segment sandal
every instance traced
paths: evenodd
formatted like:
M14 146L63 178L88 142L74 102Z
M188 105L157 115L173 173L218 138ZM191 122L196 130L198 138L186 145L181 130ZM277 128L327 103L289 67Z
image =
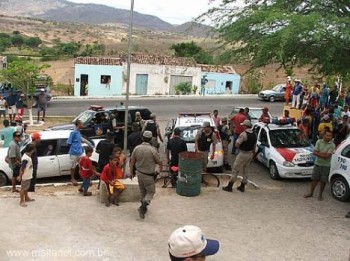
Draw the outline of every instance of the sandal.
M28 206L24 203L20 203L20 206L22 207L26 207Z
M31 202L35 201L35 199L29 198L30 199L26 199L25 202Z
M19 190L16 189L11 191L13 192L11 193L16 193L14 192L19 193Z
M308 198L313 197L313 194L312 194L308 193L310 194L306 194L305 193L304 198Z

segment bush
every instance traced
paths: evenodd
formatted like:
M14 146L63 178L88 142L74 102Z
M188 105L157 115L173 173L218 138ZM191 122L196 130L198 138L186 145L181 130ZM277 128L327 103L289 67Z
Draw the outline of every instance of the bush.
M261 74L254 71L251 71L247 76L247 85L248 93L253 94L258 94L262 88L261 81L262 74L261 76Z
M179 84L175 86L175 90L176 94L181 94L186 95L190 94L192 90L192 86L190 82L183 82L179 83Z

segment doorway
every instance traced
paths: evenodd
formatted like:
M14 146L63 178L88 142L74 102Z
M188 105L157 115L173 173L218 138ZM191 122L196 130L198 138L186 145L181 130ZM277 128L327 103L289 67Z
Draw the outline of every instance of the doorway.
M86 74L81 74L80 79L80 96L86 96L88 93L88 75Z
M139 95L145 95L147 94L148 80L148 74L136 74L136 94Z

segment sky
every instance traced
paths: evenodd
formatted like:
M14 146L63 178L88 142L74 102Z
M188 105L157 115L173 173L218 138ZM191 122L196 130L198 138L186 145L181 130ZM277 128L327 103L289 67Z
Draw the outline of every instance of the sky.
M134 10L140 13L152 15L156 16L169 23L174 24L181 24L189 21L201 14L207 11L213 5L209 5L209 0L134 0ZM123 9L130 9L131 0L67 0L76 3L90 3L101 4Z

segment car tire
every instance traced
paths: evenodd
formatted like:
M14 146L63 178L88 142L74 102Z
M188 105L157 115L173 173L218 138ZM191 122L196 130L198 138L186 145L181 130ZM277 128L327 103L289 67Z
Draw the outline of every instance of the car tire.
M278 180L280 178L277 167L275 163L276 162L271 161L269 165L269 170L270 178L274 180Z
M344 202L349 200L350 198L350 190L349 185L345 178L342 177L342 176L338 176L331 180L331 192L333 197L338 200Z
M275 102L276 98L275 100L275 96L270 96L269 99L270 102Z
M9 183L9 181L8 177L4 172L0 172L0 187L5 186Z

